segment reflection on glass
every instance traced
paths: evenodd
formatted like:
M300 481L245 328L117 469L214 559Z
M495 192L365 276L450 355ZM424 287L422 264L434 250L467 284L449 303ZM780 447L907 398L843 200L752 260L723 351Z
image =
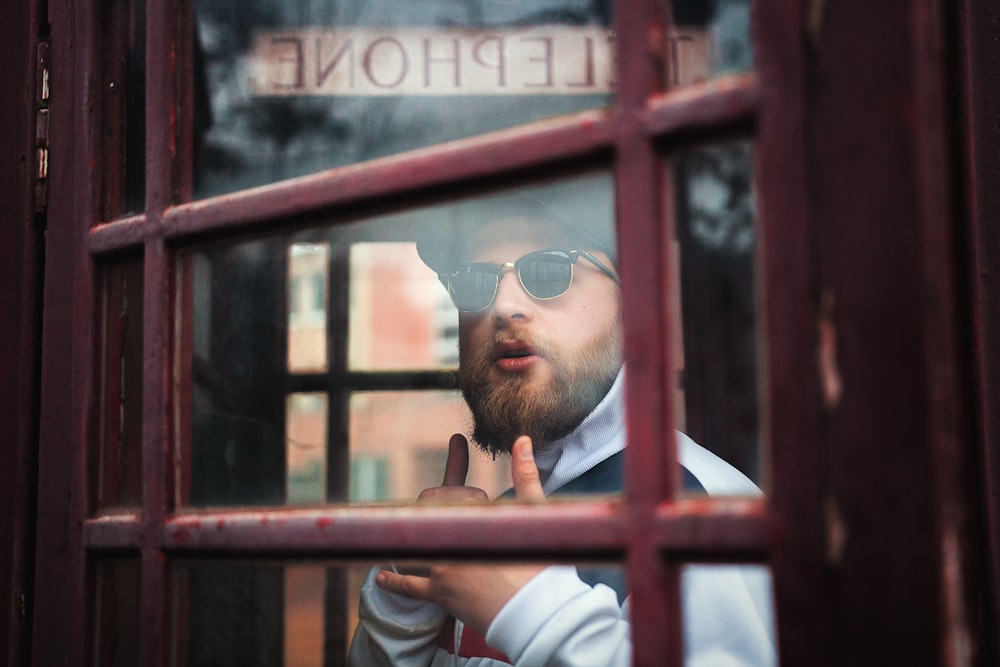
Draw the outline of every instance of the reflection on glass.
M289 370L294 372L323 371L327 366L327 328L329 268L330 252L328 244L308 243L293 243L290 249L288 287L289 306L288 363Z
M221 504L244 505L279 504L285 502L286 462L285 427L287 359L287 296L284 289L287 276L288 245L283 239L251 241L184 255L180 263L178 304L182 324L179 336L179 396L183 397L178 453L180 458L179 502L199 506Z
M289 564L284 569L284 667L323 667L328 664L341 664L338 662L325 662L325 614L328 580L328 569L320 564ZM331 588L343 579L343 571L329 570L329 583Z
M350 499L356 502L389 501L414 501L423 489L441 485L448 453L448 439L454 433L463 433L467 430L468 410L456 392L367 392L352 394L350 405L351 478ZM483 454L472 452L467 484L484 490L493 499L512 485L507 459L493 460Z
M452 367L458 364L458 325L457 314L445 290L437 278L422 262L413 243L356 243L350 249L350 321L348 363L352 370L390 370Z
M102 294L102 388L100 448L94 483L97 510L115 507L137 507L141 502L141 438L143 403L142 357L143 301L144 282L142 257L105 267Z
M763 565L698 564L685 566L682 571L683 629L685 663L696 665L754 665L760 667L770 667L778 664L772 578L770 569Z
M172 574L173 590L171 665L210 665L219 667L251 665L293 667L346 664L351 642L358 632L362 587L372 587L369 575L382 567L369 564L335 566L319 562L254 564L224 561L175 563ZM434 637L425 648L443 655L454 651L456 635L462 652L490 650L483 640L467 626L457 635L452 621L438 615L422 630L414 627L412 636L423 643ZM558 567L567 577L575 574L589 586L607 586L612 590L603 592L602 603L616 609L627 593L623 570L615 564L592 563ZM628 625L623 621L621 632L614 636L617 641L628 640ZM502 563L478 563L470 567L500 568ZM399 571L411 571L415 564L398 564ZM534 634L538 629L535 625L517 630ZM535 570L542 566L520 565ZM447 624L451 632L441 632ZM360 665L377 663L353 662Z
M469 483L483 487L492 498L510 485L506 455L517 436L528 434L534 441L548 492L591 493L620 491L624 432L621 330L610 176L601 173L368 220L180 252L178 272L178 492L178 505L272 505L313 502L412 502L424 488L442 484L450 436L466 434L474 444ZM459 313L450 295L457 290L476 299L478 310ZM595 487L581 473L607 460L607 473ZM458 372L462 330L466 331L466 371ZM508 276L507 264L516 262L516 276ZM594 412L593 426L580 426Z
M411 2L406 0L328 2L319 0L289 3L272 0L200 0L196 1L195 92L195 192L198 197L228 192L558 115L606 105L611 99L611 0L543 0L532 2L489 0Z
M94 664L98 667L123 667L139 664L139 630L138 625L139 613L140 565L138 559L100 559L95 564L95 588L93 600L94 607L93 612L94 626L93 630Z
M670 163L676 184L675 221L679 254L683 344L683 402L685 433L760 484L761 476L760 411L757 336L757 292L754 260L756 243L751 144L747 141L692 150L675 156ZM733 484L717 489L707 488L708 493L745 493L735 476Z
M752 50L750 16L750 0L670 0L674 28L667 40L667 84L672 87L695 84L723 75L749 71L752 66Z
M327 395L320 393L295 393L288 397L286 420L287 465L286 498L287 504L320 503L326 501L327 457L326 441L328 414Z
M284 572L280 565L263 564L251 565L227 562L213 562L197 564L175 564L173 570L173 592L171 664L177 667L211 666L215 667L284 666Z

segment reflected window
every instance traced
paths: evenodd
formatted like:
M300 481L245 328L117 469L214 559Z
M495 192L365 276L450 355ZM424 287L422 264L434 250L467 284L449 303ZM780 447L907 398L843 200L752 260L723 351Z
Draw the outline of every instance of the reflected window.
M287 472L286 489L286 500L288 504L310 503L322 503L326 500L328 411L327 396L323 393L297 393L289 396L286 415L287 447L286 468Z
M438 368L455 365L457 361L457 315L438 279L421 260L414 243L361 243L352 244L350 252L349 329L348 364L352 370L389 370Z
M289 304L288 365L291 372L322 371L327 367L327 317L330 250L328 244L302 243L292 243L289 254L288 300Z

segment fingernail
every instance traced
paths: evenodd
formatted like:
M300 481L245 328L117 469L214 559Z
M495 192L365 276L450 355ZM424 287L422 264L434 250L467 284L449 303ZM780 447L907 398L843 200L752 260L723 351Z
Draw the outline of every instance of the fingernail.
M525 460L529 460L533 459L532 445L530 440L526 439L526 442L521 445L519 450L520 458Z

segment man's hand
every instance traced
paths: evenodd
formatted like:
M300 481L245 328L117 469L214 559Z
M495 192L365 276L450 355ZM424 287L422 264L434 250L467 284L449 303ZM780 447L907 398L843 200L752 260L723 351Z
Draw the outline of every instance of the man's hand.
M442 486L425 489L418 497L418 503L454 503L467 504L486 503L490 500L484 490L474 487L465 486L469 465L469 450L466 438L460 434L454 434L450 439L445 472Z
M533 446L530 436L520 436L515 442L512 449L512 478L517 500L522 502L533 503L540 503L545 502L545 496L540 479L539 472L533 457Z
M396 573L386 570L377 573L376 583L385 590L408 597L434 602L484 636L496 616L513 595L542 570L542 566L452 565L429 565L424 576ZM444 486L424 491L418 500L424 502L443 499L452 502L484 502L487 496L482 490L464 486L468 465L468 447L466 439L459 434L451 437L444 481ZM545 498L533 456L531 438L522 435L514 444L512 452L512 478L518 500L534 503L544 502Z

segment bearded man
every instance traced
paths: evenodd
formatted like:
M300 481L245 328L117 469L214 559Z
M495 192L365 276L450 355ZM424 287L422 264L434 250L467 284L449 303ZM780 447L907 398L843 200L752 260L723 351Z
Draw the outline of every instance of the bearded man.
M472 441L489 455L510 455L515 496L523 502L541 502L552 493L608 493L622 490L622 454L625 446L620 287L611 249L586 231L539 216L500 219L461 235L445 254L421 246L421 256L439 275L459 310L459 386L473 416ZM349 664L356 666L388 665L399 667L533 665L629 665L631 658L627 589L617 571L580 569L570 566L433 565L417 573L376 567L365 582ZM687 618L685 655L689 665L774 665L775 659L766 581L736 566L687 579L683 596ZM678 433L678 445L686 489L693 492L738 495L760 494L751 481L717 457ZM451 436L443 486L423 491L419 502L487 502L485 491L465 486L469 455L465 436Z

